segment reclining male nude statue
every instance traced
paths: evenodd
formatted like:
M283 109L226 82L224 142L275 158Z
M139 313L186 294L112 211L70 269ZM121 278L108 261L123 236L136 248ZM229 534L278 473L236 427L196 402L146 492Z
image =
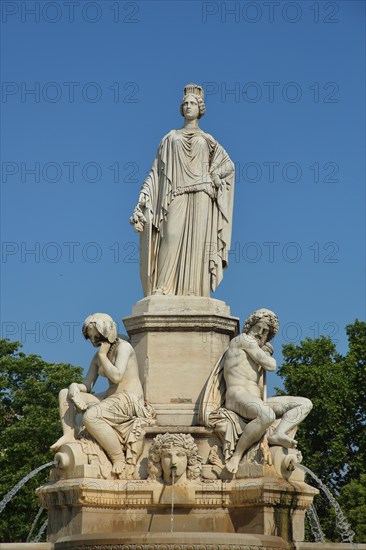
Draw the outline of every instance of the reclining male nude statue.
M269 342L278 331L278 317L269 309L260 309L250 315L244 325L243 332L231 341L228 349L216 366L208 381L201 407L201 419L204 424L215 429L223 443L223 451L226 469L235 474L244 455L254 444L260 441L269 428L268 443L271 447L276 445L288 448L295 448L298 442L289 435L301 423L311 410L312 404L310 400L302 397L280 396L266 399L264 377L266 371L276 371L276 360L272 357L273 348ZM276 419L280 419L276 427L272 426Z

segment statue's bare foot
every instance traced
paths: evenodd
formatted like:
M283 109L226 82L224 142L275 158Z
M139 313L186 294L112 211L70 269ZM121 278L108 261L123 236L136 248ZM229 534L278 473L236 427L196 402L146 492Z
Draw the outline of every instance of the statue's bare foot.
M240 459L239 457L235 457L234 454L225 465L227 470L232 473L235 474L238 470Z
M112 473L116 474L118 476L122 473L126 466L126 464L124 461L120 460L115 460L117 461L113 462L112 469Z
M281 434L274 433L273 435L269 436L268 437L268 441L269 445L277 445L282 446L286 448L296 448L297 446L297 442L296 440L291 438L285 434Z
M55 452L59 450L62 445L73 442L76 440L72 434L66 434L68 435L64 435L55 442L50 448L51 450Z

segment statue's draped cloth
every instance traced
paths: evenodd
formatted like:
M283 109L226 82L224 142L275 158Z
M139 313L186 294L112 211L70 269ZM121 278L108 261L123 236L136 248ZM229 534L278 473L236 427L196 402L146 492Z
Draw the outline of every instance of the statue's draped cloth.
M199 407L199 424L213 429L221 440L223 453L225 461L229 460L233 453L247 421L236 413L230 410L225 408L226 390L226 386L224 378L224 367L226 351L220 358L213 369L206 383Z
M155 419L156 414L151 405L142 403L136 395L123 391L101 400L96 408L95 425L97 425L102 433L106 424L112 427L116 434L120 444L120 449L124 452L126 464L135 465L139 456L138 452L136 448L139 441L144 438L145 434L144 428L156 423ZM102 446L84 429L79 435L79 439L85 453L90 457L96 457L88 459L91 463L95 462L99 463L103 477L108 477L110 470L110 463ZM106 433L103 437L108 437Z
M214 291L222 279L223 268L227 267L231 239L234 184L234 165L225 150L209 135L198 129L194 130L181 129L172 131L164 137L160 144L151 170L141 189L141 193L145 195L146 207L144 212L147 222L141 237L140 249L141 259L141 277L145 295L149 295L157 290L162 294L210 296L210 289ZM215 186L212 177L214 173L220 178L220 187Z

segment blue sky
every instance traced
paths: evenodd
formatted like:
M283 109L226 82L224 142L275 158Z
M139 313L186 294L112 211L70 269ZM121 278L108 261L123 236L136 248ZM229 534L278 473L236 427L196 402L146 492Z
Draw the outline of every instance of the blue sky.
M272 308L280 317L281 329L274 342L276 359L281 362L281 344L324 334L336 339L340 352L346 351L345 325L365 316L365 130L364 126L365 6L364 1L228 2L83 1L75 2L2 1L2 207L1 320L2 336L22 341L25 353L35 353L52 362L69 362L87 367L93 352L79 330L86 315L96 311L108 312L118 321L129 315L135 302L142 298L138 264L138 239L128 221L162 136L183 123L178 111L184 85L193 81L205 86L207 112L200 125L226 148L237 167L232 246L230 266L214 297L225 301L242 322L257 307ZM270 393L282 382L273 374L268 379Z

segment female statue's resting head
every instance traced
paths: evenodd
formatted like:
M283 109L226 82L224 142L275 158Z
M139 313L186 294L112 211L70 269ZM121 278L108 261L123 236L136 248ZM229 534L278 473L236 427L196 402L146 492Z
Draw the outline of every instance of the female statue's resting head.
M198 112L196 118L200 119L204 115L206 110L203 98L204 96L204 92L202 87L198 85L192 83L186 85L184 89L184 95L180 107L180 114L186 119L185 107L190 104L188 103L193 99L197 103L198 107Z
M174 471L174 482L180 482L197 479L200 475L202 458L198 455L198 448L190 434L171 434L167 433L156 436L153 441L149 451L148 462L148 479L153 480L163 478L164 482L172 483L172 471Z
M243 327L243 332L248 334L254 326L260 323L267 325L268 329L268 334L266 340L268 341L274 338L279 328L279 322L278 318L275 313L265 308L263 308L253 312L246 320Z
M86 340L90 339L93 345L96 347L100 344L101 341L107 341L111 344L116 341L117 337L117 328L116 324L113 320L108 314L100 313L96 313L87 317L84 322L82 329L82 332Z

